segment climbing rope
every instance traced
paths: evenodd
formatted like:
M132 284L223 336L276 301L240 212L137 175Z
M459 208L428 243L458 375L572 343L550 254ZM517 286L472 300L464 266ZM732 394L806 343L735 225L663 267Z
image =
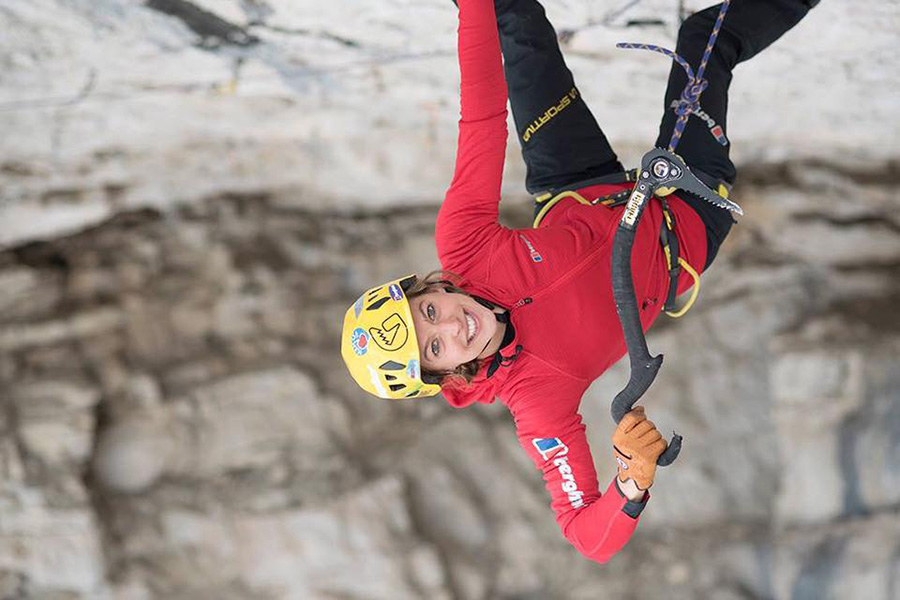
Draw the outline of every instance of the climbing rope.
M708 61L710 57L725 16L730 4L730 0L724 0L711 33L699 67L695 75L689 63L675 52L656 45L636 43L618 43L616 47L626 49L644 49L661 53L675 60L686 72L688 81L674 110L678 116L668 147L669 151L674 153L676 147L681 138L688 120L691 114L700 110L699 100L702 93L708 85L708 81L703 78ZM727 144L727 140L723 138L718 141L723 144Z

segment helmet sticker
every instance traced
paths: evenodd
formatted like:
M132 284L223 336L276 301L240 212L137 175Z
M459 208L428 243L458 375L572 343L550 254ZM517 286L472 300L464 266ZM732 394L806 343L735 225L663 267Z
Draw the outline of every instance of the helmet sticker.
M370 381L377 393L380 397L385 398L389 397L390 395L387 390L384 386L380 379L379 375L375 368L371 365L366 365L369 372L370 377Z
M403 299L403 294L402 290L400 286L396 284L391 284L389 287L389 292L392 299L396 301L399 301Z
M418 380L420 377L420 365L418 359L411 359L407 366L407 374L410 379Z
M353 305L355 316L358 319L363 309L364 300L364 296L360 296L360 297Z
M408 328L402 317L398 313L394 313L383 321L381 327L370 327L369 332L377 345L385 351L395 351L403 347L407 342L409 335Z
M369 340L369 335L361 328L356 328L351 335L352 346L354 351L358 356L362 356L366 354L368 350Z

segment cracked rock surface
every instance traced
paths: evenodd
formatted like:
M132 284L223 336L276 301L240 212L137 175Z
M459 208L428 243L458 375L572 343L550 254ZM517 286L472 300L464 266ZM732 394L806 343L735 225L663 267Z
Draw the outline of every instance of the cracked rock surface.
M640 599L676 590L678 597L841 598L846 590L864 587L877 599L896 593L900 506L900 321L892 313L900 292L900 239L891 189L878 185L860 187L847 177L825 192L792 182L737 190L751 208L706 279L700 301L687 319L661 322L650 336L651 347L666 354L666 366L645 399L657 423L685 435L684 461L662 473L637 535L623 553L603 568L584 561L560 538L541 481L518 446L509 417L500 405L454 411L438 401L381 404L362 397L342 369L338 344L341 317L374 267L388 271L398 255L420 272L435 260L429 246L435 208L355 215L285 208L264 195L217 197L164 214L152 211L126 213L78 234L18 246L0 253L3 407L0 580L12 598L60 592L84 598L511 598L535 594L555 598L588 598L605 589ZM613 475L605 450L612 430L607 403L628 375L620 364L591 388L582 404L602 481ZM840 214L840 199L854 189L854 219L818 217ZM828 242L827 254L787 240L809 235ZM873 252L858 239L875 242L893 234L888 250ZM508 213L512 221L527 219L528 203L519 202ZM769 166L746 166L749 181Z
M794 36L737 74L730 127L740 174L734 195L746 212L704 279L699 301L686 318L658 321L647 341L667 361L644 400L658 427L685 435L679 463L661 471L637 533L624 551L603 567L582 559L558 532L542 481L516 441L510 416L498 404L453 411L439 399L410 403L372 402L347 377L338 352L342 314L363 288L401 273L434 269L433 223L454 157L456 101L452 4L443 0L381 3L200 0L13 0L0 6L0 66L0 331L0 599L469 600L645 598L749 599L897 598L900 594L900 205L893 186L898 174L896 98L882 82L898 78L890 53L900 9L890 2L823 3ZM667 43L675 30L678 2L646 0L627 9L594 2L547 2L583 91L624 159L633 164L655 132L658 96L632 98L594 73L607 72L625 82L656 81L661 92L668 65L611 49L622 37ZM581 404L601 482L611 479L609 402L628 377L621 363L591 387ZM507 225L526 226L530 211L518 151L511 140L502 212ZM612 118L625 102L635 119Z

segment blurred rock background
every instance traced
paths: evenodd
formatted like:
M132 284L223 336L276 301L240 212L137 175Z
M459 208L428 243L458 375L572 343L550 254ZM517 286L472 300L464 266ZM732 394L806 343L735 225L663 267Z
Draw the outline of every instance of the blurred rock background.
M637 536L605 567L581 559L557 531L541 479L519 448L506 409L495 404L455 412L439 400L389 404L364 397L341 366L338 343L342 314L362 289L397 274L434 269L433 221L455 157L456 84L454 6L447 0L319 3L306 0L1 0L0 5L0 395L0 599L500 599L687 598L742 599L899 598L900 592L900 206L894 186L898 178L898 1L829 0L771 50L737 70L729 129L741 178L734 194L747 212L707 276L697 305L685 319L659 321L648 342L667 362L645 400L655 421L686 436L683 457L660 475ZM616 40L673 44L679 17L703 6L699 2L547 0L582 91L623 159L633 165L654 139L668 66L660 56L614 50ZM621 364L593 386L582 404L602 481L610 479L608 402L628 377ZM503 205L505 223L525 227L530 209L517 147L511 139Z

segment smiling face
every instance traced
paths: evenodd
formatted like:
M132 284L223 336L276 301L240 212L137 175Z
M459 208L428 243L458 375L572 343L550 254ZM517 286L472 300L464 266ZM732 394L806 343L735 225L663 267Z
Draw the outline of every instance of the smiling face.
M423 368L434 371L451 371L460 365L476 358L485 358L495 353L499 347L505 331L505 325L498 322L491 310L483 306L467 295L447 292L440 289L411 298L410 303Z

